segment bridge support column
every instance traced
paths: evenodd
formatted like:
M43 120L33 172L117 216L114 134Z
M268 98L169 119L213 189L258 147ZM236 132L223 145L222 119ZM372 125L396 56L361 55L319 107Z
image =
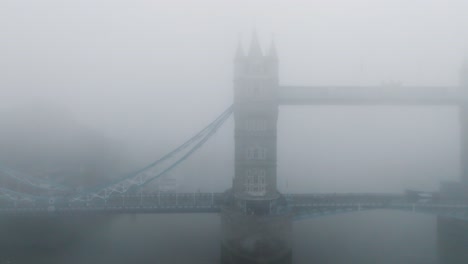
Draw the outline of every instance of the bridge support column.
M263 55L257 39L254 34L248 55L245 56L240 45L235 58L234 103L235 133L235 175L232 189L226 194L226 200L221 214L222 232L222 263L235 264L239 263L285 264L291 262L291 215L287 210L286 201L277 190L276 179L276 156L278 104L278 67L275 49L273 44L268 55Z
M247 215L241 211L228 208L224 208L221 215L222 229L221 260L221 264L257 264L261 263L276 264L289 264L292 262L291 239L291 225L292 223L290 215L284 214L271 215L267 216Z
M466 239L468 236L468 221L454 218L450 218L438 216L437 221L437 242L439 263L448 264L464 263L468 258L468 240Z
M440 192L443 199L456 200L468 200L468 61L465 61L460 70L460 81L459 90L463 98L459 98L460 100L458 108L459 110L459 121L460 153L460 180L457 182L445 182L441 184Z
M461 181L464 186L468 186L468 101L467 104L464 103L459 106L459 114L460 136L460 157L461 169L460 167Z

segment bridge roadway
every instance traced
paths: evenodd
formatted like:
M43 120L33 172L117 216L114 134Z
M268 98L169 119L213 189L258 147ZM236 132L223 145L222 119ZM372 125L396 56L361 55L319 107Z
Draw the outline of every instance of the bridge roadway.
M84 214L97 213L112 214L153 213L217 213L221 211L221 207L225 202L223 193L156 193L151 194L115 195L106 200L98 199L68 203L63 200L51 198L47 200L31 202L27 201L15 202L0 200L0 214L19 214L23 215L46 214ZM468 204L435 202L425 203L409 203L402 194L380 194L364 193L362 194L285 194L284 196L288 203L288 207L283 209L290 211L296 220L359 211L375 209L392 209L433 214L468 220Z

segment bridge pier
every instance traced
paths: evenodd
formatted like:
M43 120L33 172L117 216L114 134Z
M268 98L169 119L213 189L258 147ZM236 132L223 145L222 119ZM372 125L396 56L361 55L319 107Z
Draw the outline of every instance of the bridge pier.
M460 180L457 182L446 182L442 184L440 189L441 197L445 200L468 201L468 96L468 62L466 59L460 70L460 85L459 89L462 96L459 105L460 152ZM468 221L465 219L459 219L455 217L438 216L437 221L437 238L439 263L445 264L465 263L468 258Z
M460 171L461 176L460 180L462 184L463 190L465 193L468 189L468 103L463 102L459 107L459 116L460 138L460 162L461 166ZM468 194L466 192L463 198L467 198ZM464 84L463 88L465 88Z
M468 222L464 220L439 216L437 219L437 243L439 263L442 264L452 264L465 263L468 258Z
M460 80L458 90L459 90L458 111L460 151L460 177L459 181L443 182L440 187L440 191L441 195L444 200L468 200L468 60L465 60L460 71Z
M275 48L273 42L268 54L264 55L260 47L257 37L254 33L248 54L245 56L240 44L236 53L234 69L234 108L235 130L235 174L232 189L227 192L221 214L222 235L221 248L221 260L223 264L257 263L282 264L291 263L291 214L287 209L286 201L277 189L276 171L277 167L276 158L278 103L278 63Z
M292 223L290 214L280 214L264 216L260 216L253 214L251 216L233 208L223 208L221 215L222 231L221 256L221 264L256 264L260 263L277 264L287 264L292 263L291 236L291 225Z

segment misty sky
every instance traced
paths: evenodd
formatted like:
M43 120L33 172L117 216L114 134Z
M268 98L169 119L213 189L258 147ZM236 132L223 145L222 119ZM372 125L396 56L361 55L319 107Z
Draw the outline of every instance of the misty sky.
M281 83L299 85L329 84L370 85L399 80L406 85L457 85L460 61L468 54L468 2L460 0L403 0L231 1L209 0L192 1L46 0L41 1L1 0L0 5L0 109L33 104L59 104L71 109L77 119L127 146L130 153L143 164L157 158L182 142L201 128L232 103L232 60L239 33L244 44L248 43L252 29L256 28L264 45L268 45L273 33L279 50ZM280 188L298 191L332 192L355 191L400 191L406 187L434 190L441 179L456 179L458 171L458 147L457 110L450 107L310 107L281 107L279 120L278 173ZM178 171L187 178L186 185L204 189L194 179L199 179L221 189L228 186L232 177L233 147L232 120L202 151Z

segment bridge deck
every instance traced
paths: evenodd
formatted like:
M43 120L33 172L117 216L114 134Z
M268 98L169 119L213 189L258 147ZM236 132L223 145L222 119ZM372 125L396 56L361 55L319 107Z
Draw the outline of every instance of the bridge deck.
M0 215L11 214L19 215L56 214L140 214L149 213L153 214L162 213L220 213L225 197L223 193L166 193L164 194L128 195L115 195L108 199L94 199L87 201L68 202L67 200L57 200L52 203L50 201L32 202L25 201L12 203L3 200L0 204ZM407 201L403 194L384 194L362 193L360 194L284 194L288 206L282 209L293 213L296 220L374 209L392 209L433 214L455 218L468 219L468 204L462 203L446 203L434 202L421 204Z

